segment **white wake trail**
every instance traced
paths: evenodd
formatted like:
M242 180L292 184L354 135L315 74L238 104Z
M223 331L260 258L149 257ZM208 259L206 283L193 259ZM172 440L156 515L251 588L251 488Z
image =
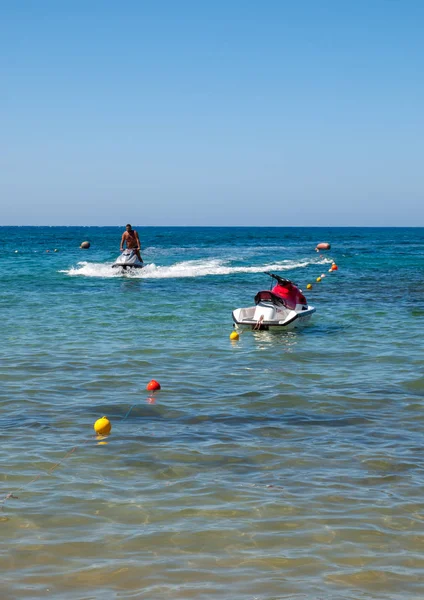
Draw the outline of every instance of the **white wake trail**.
M311 260L305 259L298 261L285 260L278 262L252 266L230 266L227 261L214 259L208 260L194 260L179 262L169 266L158 266L153 263L146 265L143 269L123 272L119 269L112 269L112 263L101 263L79 262L76 266L62 272L72 276L79 276L109 278L128 276L134 278L158 279L173 278L187 278L236 274L241 273L260 273L264 271L283 271L304 268L312 264L321 265L333 262L325 258Z

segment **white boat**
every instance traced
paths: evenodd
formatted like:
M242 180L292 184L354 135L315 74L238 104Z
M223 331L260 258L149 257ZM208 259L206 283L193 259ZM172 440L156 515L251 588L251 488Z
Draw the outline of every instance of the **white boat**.
M308 304L306 299L301 290L291 281L271 273L265 273L278 282L271 289L258 292L255 297L255 306L235 309L232 314L233 320L236 328L245 328L255 330L290 330L307 324L316 309Z
M122 268L123 270L132 269L140 269L144 267L144 263L138 259L136 252L132 249L124 249L120 255L112 266L112 268Z

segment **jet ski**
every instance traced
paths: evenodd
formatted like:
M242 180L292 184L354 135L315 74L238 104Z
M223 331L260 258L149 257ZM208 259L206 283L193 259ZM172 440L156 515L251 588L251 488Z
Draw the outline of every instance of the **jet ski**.
M233 320L236 328L246 328L254 330L290 330L298 326L303 326L308 322L316 309L308 304L306 299L301 290L291 281L272 273L266 272L273 280L270 290L259 291L254 298L255 306L235 309L232 314Z
M122 268L123 270L132 269L140 269L144 266L143 262L138 259L137 255L134 250L130 249L124 249L123 251L112 266L112 268Z

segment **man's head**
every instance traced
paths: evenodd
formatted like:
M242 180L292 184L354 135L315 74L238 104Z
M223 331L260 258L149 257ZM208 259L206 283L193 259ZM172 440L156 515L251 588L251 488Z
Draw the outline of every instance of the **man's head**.
M126 227L126 231L130 232L132 229L132 228L131 224L127 224Z

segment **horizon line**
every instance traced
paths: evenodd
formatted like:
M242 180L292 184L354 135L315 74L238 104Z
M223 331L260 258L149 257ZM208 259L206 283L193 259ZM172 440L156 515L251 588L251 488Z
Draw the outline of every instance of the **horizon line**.
M148 228L192 228L213 229L217 228L224 229L240 229L245 228L256 229L298 229L302 228L313 229L378 229L417 229L424 228L424 225L404 225L400 226L396 225L323 225L314 226L306 225L138 225L136 224L131 227ZM20 227L49 228L59 227L74 228L109 228L107 227L125 228L125 224L111 225L50 225L46 224L42 225L16 224L11 224L7 225L0 225L0 228Z

